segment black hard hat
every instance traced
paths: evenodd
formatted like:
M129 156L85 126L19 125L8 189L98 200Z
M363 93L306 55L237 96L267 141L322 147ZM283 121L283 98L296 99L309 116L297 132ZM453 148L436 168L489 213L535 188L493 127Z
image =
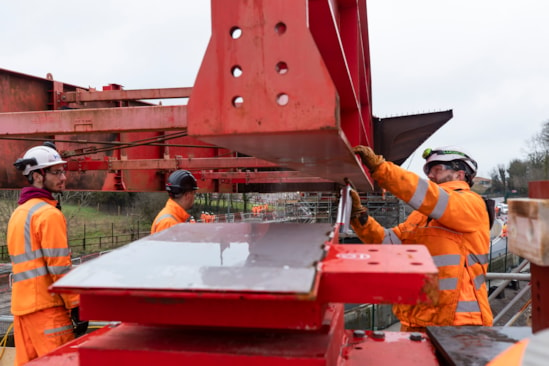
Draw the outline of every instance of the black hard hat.
M166 190L170 195L174 195L184 193L188 191L198 190L197 182L193 175L189 171L185 170L177 170L171 173L166 184Z

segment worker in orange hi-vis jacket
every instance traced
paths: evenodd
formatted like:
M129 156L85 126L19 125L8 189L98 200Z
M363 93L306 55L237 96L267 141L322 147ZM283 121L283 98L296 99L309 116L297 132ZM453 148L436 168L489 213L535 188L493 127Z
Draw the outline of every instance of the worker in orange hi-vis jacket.
M79 319L79 296L72 294L55 294L48 291L49 286L72 269L71 254L68 244L66 221L58 203L51 194L63 192L66 179L65 164L51 142L46 145L31 148L20 158L14 164L28 180L30 186L22 189L18 205L12 214L7 227L7 244L12 265L12 288L11 311L14 316L14 336L16 352L16 365L21 365L45 354L86 332L88 323Z
M179 223L186 222L191 217L188 211L193 207L195 198L195 193L198 188L196 179L189 171L180 169L171 173L165 187L169 197L163 209L158 214L154 220L151 229L151 234L164 230Z
M415 209L404 222L390 229L385 228L369 216L356 191L351 191L353 202L351 224L358 237L366 244L422 244L427 247L438 269L439 287L437 304L394 304L393 311L401 323L401 331L424 331L426 326L492 325L493 318L489 303L485 280L488 264L491 225L493 219L483 198L470 189L477 171L477 162L459 149L426 149L423 156L426 160L423 170L429 179L425 179L386 160L368 147L358 145L354 149L379 185Z

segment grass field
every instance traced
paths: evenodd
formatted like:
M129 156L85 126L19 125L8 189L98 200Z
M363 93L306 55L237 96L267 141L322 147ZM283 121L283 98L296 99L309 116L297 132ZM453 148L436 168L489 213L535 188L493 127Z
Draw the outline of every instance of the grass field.
M128 212L108 213L92 207L84 207L76 205L65 204L62 210L67 220L67 227L69 243L73 249L73 255L80 255L122 245L137 238L146 234L150 229L150 222L145 221L137 215ZM11 201L2 200L0 203L0 229L1 233L0 240L0 254L2 261L8 261L6 247L7 225L11 213L15 207Z
M135 195L133 201L123 200L124 204L118 204L118 199L127 197L128 193L120 193L116 195L105 193L100 196L96 193L84 192L65 192L63 199L62 210L67 220L68 239L74 255L82 255L116 247L138 239L148 234L153 219L166 203L167 195L163 192L143 193ZM217 213L240 212L246 212L254 202L242 194L237 194L234 200L232 195L220 194L216 195L208 194L197 194L194 207L189 213L198 219L202 211ZM20 191L0 191L0 261L10 261L7 255L6 240L7 225L12 212L16 209ZM73 204L69 202L81 202L81 204Z

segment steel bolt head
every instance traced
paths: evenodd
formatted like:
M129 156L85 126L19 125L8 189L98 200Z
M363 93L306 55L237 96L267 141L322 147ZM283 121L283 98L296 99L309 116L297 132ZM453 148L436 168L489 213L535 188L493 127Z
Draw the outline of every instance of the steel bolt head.
M417 332L412 332L409 337L410 340L415 341L421 341L423 338L422 334Z
M378 339L384 339L385 337L385 333L381 331L373 331L371 335L373 337L371 338Z

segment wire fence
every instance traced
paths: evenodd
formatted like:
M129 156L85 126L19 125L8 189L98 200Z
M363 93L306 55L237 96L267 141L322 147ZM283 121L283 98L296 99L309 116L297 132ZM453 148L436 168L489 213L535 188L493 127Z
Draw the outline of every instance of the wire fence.
M84 256L88 253L97 253L109 249L113 249L132 242L150 234L149 229L141 231L138 227L135 231L131 231L127 233L121 233L115 234L113 230L110 235L85 235L80 238L75 238L69 239L69 245L73 252L73 256L78 255Z
M79 237L71 238L69 236L69 245L73 253L73 257L78 256L85 256L90 253L95 253L116 248L134 241L146 236L150 234L149 225L141 224L137 224L136 227L128 232L120 233L115 233L115 224L110 224L110 234L105 234L106 230L101 234L87 234L84 226L84 234ZM7 245L0 245L0 260L4 262L9 262L10 260Z

